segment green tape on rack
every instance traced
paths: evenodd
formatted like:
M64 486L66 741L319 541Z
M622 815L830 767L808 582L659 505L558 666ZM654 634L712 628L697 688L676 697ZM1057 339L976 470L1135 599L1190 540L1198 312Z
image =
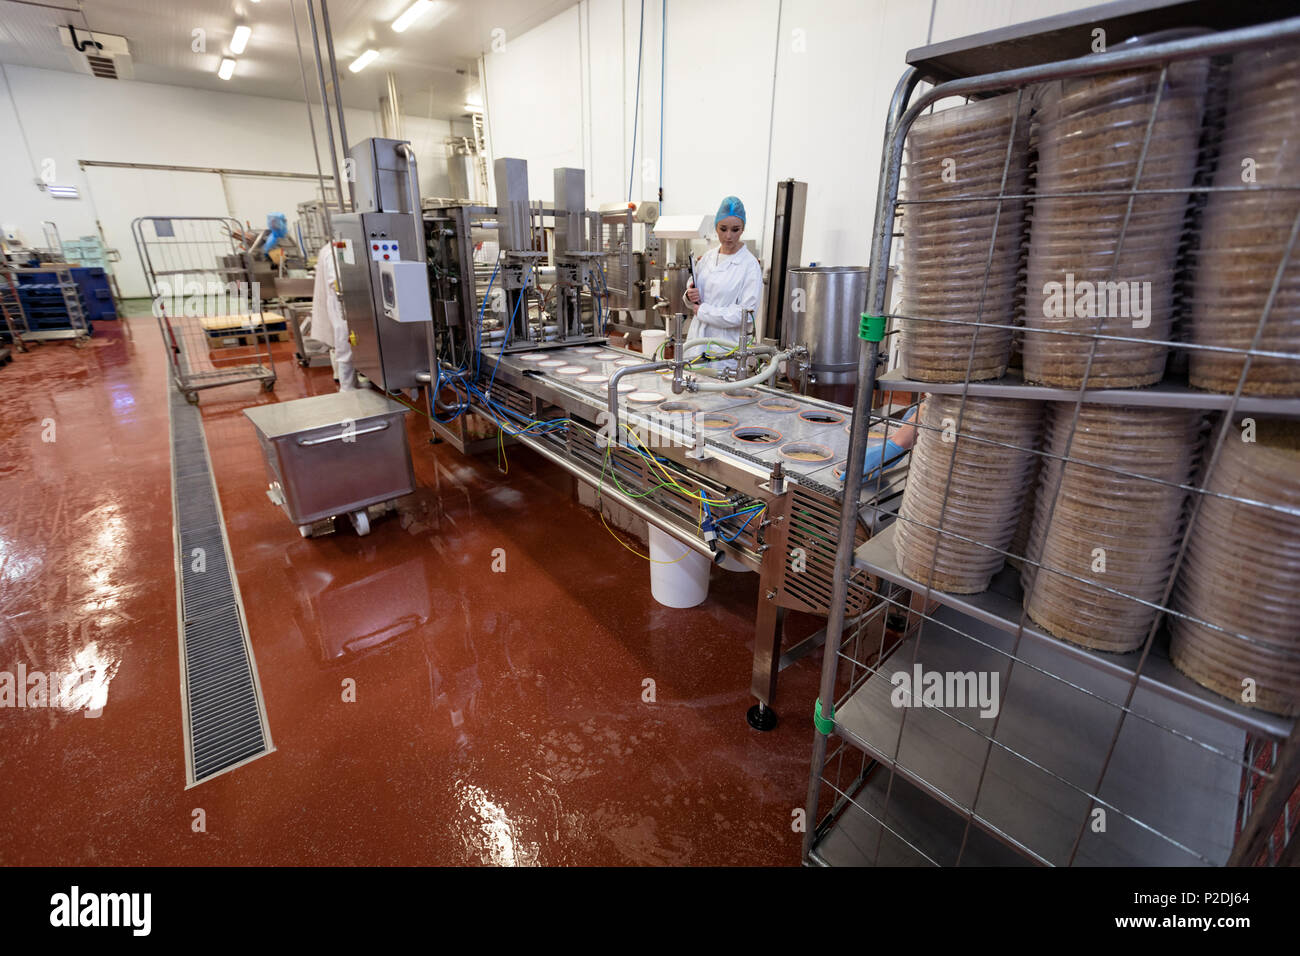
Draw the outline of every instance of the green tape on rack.
M885 316L878 316L862 313L859 334L861 339L872 342L879 342L883 340L886 324Z
M814 719L814 723L817 730L824 735L828 735L832 733L834 729L834 712L832 704L827 715L823 718L821 700L818 698L815 704Z

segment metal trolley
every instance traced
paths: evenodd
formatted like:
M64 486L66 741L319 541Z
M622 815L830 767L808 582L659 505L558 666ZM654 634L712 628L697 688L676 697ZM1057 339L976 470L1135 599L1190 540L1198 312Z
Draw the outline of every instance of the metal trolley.
M253 279L238 222L234 218L153 216L134 219L132 231L168 356L175 385L191 402L197 402L199 390L255 380L267 391L272 391L277 377L270 349L269 317L262 307L261 290Z
M1203 624L1235 640L1262 641L1243 614L1225 627L1202 620L1175 599L1175 586L1192 546L1219 532L1202 526L1212 501L1294 522L1297 510L1226 492L1214 482L1247 418L1300 420L1300 398L1269 396L1245 388L1253 362L1292 362L1300 375L1300 349L1284 352L1260 348L1288 268L1294 269L1300 213L1263 269L1276 271L1249 348L1213 348L1238 360L1240 378L1216 392L1202 391L1173 376L1145 389L1100 387L1092 375L1099 346L1125 338L1095 329L1074 340L1086 363L1079 388L1032 385L1013 373L984 383L970 376L978 335L1022 327L984 317L985 277L964 376L948 384L908 380L899 370L877 375L884 339L925 322L962 324L959 320L908 314L907 299L891 313L885 286L896 234L907 244L910 193L900 197L905 142L926 107L947 97L1032 96L1039 84L1070 78L1102 78L1140 69L1158 74L1157 90L1166 90L1170 68L1200 58L1221 66L1227 57L1300 42L1300 18L1138 44L1070 59L1088 47L1061 48L1059 33L1018 49L1054 47L1059 61L1005 69L1008 48L1036 32L1030 23L1004 45L914 51L891 103L880 172L869 290L842 510L807 803L804 862L819 865L1164 865L1265 865L1297 861L1293 804L1300 771L1297 721L1210 691L1173 666L1164 625ZM1069 427L1061 455L1033 443L1001 445L996 454L1028 453L1059 468L1097 467L1079 456L1083 408L1137 406L1201 414L1200 467L1187 482L1155 482L1182 494L1181 517L1168 582L1155 602L1108 589L1118 599L1143 603L1155 617L1136 650L1113 654L1058 638L1026 611L1033 592L1064 569L1048 565L1046 551L965 538L961 541L1033 567L1025 593L1014 576L1002 570L984 592L957 594L935 588L935 561L961 500L952 498L954 464L929 498L938 516L926 584L904 573L897 559L896 538L909 519L901 514L885 532L858 546L853 536L869 427L900 428L900 416L871 408L876 391L943 399L955 404L956 462L969 435L962 424L978 401L1028 399ZM963 706L939 694L926 702L912 683L922 669L945 673L996 674L995 707ZM1294 196L1300 182L1224 187L1202 177L1178 192L1192 207L1211 198L1236 203L1256 189L1272 189L1278 199ZM1159 192L1141 185L1161 93L1154 94L1141 150L1116 248L1116 260L1136 204ZM1037 485L1045 537L1066 511L1059 479ZM999 216L1009 200L1042 200L1045 194L1010 195L1006 189L1012 150L1008 141L1000 188L963 197L995 204ZM1207 347L1171 336L1159 342L1173 355ZM846 609L879 601L873 614L846 622ZM1300 595L1291 594L1290 621L1300 621ZM1296 673L1298 649L1277 651ZM918 417L918 442L937 429ZM921 81L938 84L914 97ZM918 481L915 450L909 481ZM1210 136L1197 149L1214 150Z

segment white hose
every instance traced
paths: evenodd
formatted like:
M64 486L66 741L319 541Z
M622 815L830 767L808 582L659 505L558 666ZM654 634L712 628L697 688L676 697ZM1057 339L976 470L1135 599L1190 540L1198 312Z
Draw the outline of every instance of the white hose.
M793 353L793 349L775 353L764 368L754 375L748 378L733 382L720 381L716 382L695 382L695 390L702 392L729 391L761 384L769 381L775 374L781 361L788 360Z

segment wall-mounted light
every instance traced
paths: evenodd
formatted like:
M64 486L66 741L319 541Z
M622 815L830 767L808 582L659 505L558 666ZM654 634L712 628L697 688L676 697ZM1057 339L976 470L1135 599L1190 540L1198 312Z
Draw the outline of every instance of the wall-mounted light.
M231 52L238 56L243 54L252 35L252 30L250 26L244 24L240 24L235 28L230 45Z
M75 199L79 198L78 188L74 186L68 186L48 185L46 188L48 193L54 198L67 199Z
M368 49L355 59L349 66L349 70L354 73L358 73L376 59L379 55L378 51L373 49Z
M409 7L392 22L391 26L394 31L400 33L434 7L433 0L416 0Z
M218 76L223 80L229 80L233 75L236 65L236 61L228 57L223 57L218 70Z

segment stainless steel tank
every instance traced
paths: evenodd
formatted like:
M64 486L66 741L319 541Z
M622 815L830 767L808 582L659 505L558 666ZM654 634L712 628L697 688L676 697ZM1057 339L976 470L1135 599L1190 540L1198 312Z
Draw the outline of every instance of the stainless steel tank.
M782 347L802 345L809 351L808 359L789 369L789 377L804 388L852 385L856 383L860 346L858 335L861 314L866 309L869 271L866 267L818 267L794 267L788 270L786 314L783 320Z

